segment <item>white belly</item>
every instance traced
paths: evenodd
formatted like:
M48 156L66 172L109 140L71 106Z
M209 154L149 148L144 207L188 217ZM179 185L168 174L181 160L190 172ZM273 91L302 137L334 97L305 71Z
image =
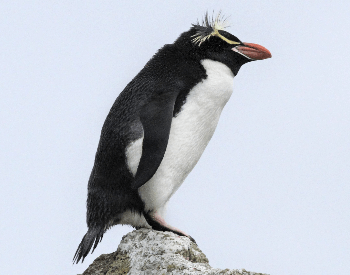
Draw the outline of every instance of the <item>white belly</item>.
M158 169L153 177L145 184L139 188L139 193L146 206L146 210L157 210L161 211L169 199L180 186L196 164L201 156L212 136L215 130L222 110L229 99L232 93L233 80L234 76L230 69L225 65L219 62L210 60L202 60L201 62L205 69L208 77L193 88L188 95L186 101L177 117L173 118L167 148L163 159ZM142 152L142 143L143 137L128 146L126 154L129 168L135 176Z

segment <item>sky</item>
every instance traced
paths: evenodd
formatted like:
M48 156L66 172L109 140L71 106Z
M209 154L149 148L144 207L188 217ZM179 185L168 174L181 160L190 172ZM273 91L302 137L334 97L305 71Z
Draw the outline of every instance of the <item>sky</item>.
M172 42L208 11L220 11L229 16L230 26L227 30L243 41L260 44L270 50L273 58L244 65L235 78L232 97L223 110L216 132L199 162L170 201L166 221L195 237L200 248L207 256L212 267L248 270L271 274L350 274L350 91L349 54L350 1L172 1L4 1L0 3L0 93L0 184L2 197L0 201L0 274L80 274L101 254L114 252L124 234L133 230L127 226L116 226L107 232L94 253L86 258L83 264L73 265L72 258L87 228L85 224L87 183L92 167L102 125L116 97L159 48Z

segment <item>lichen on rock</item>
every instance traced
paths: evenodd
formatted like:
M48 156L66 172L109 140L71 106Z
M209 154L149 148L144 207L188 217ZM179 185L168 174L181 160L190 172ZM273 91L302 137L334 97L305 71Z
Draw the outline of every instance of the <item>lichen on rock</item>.
M219 274L224 275L264 275L261 273L256 273L247 271L243 269L238 270L220 269L215 269L210 267L208 259L195 243L191 242L187 237L181 237L173 233L156 231L149 229L139 229L131 232L123 237L116 252L99 256L82 275L140 275L161 275L165 274L182 275L202 274L209 275Z

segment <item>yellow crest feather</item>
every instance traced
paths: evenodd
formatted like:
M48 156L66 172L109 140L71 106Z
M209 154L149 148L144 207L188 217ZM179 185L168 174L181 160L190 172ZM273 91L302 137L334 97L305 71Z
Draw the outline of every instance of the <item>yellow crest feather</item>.
M197 31L193 36L192 43L200 45L211 37L216 36L220 38L226 42L230 44L241 44L238 42L232 41L223 36L219 33L219 30L223 30L228 27L227 25L227 21L228 17L224 17L221 13L221 10L217 15L214 20L214 16L210 17L207 11L201 25L200 25L197 20L197 25L193 25L197 30Z

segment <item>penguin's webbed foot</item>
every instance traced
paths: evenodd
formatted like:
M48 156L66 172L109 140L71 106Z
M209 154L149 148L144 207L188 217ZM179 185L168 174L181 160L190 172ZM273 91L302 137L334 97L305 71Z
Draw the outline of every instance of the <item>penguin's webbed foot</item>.
M180 236L184 236L189 238L192 242L196 243L196 242L192 237L181 230L178 229L172 226L167 224L163 218L156 212L158 211L150 211L148 212L144 211L144 216L147 222L152 228L153 229L159 231L164 231L162 232L168 231L172 232Z

